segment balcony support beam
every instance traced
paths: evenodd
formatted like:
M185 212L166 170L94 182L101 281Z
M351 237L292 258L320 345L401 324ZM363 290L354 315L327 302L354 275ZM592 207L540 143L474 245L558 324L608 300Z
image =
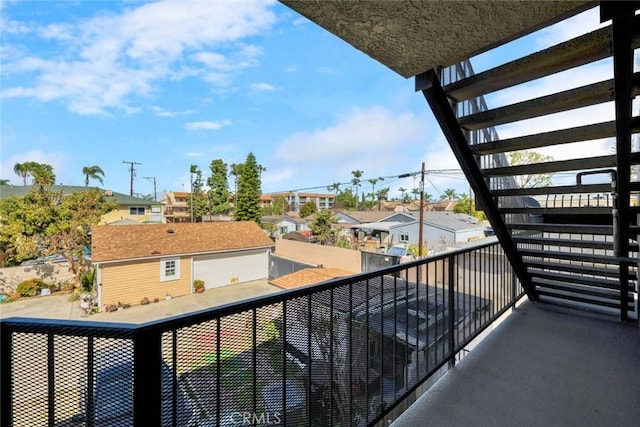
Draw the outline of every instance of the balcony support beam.
M493 202L491 193L465 137L439 81L434 70L430 70L415 77L416 89L422 91L442 131L476 195L502 246L504 251L530 300L537 300L536 292L522 259L498 210L497 205Z

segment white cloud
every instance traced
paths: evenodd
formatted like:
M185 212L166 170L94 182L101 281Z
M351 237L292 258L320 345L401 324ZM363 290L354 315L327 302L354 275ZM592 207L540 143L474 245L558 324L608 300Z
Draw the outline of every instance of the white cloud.
M427 141L427 116L417 116L410 112L404 111L396 112L382 107L354 108L337 118L336 122L325 128L301 132L292 135L281 143L276 149L274 160L269 163L283 166L272 167L267 163L268 171L265 175L265 182L273 185L274 191L282 190L281 186L300 186L291 177L301 177L297 182L314 183L324 187L335 181L348 181L352 178L351 171L356 169L364 171L363 179L367 179L414 170L419 167L419 161L410 154Z
M3 53L12 55L3 57L3 72L9 77L16 75L28 79L21 83L4 86L2 97L30 97L44 102L56 100L61 101L72 111L81 114L106 114L109 110L122 109L129 112L136 108L139 98L153 95L156 85L163 80L197 74L212 84L227 85L232 81L232 76L244 68L258 65L257 58L261 53L260 47L242 43L242 39L268 31L275 22L275 15L271 9L272 1L220 1L212 2L166 0L140 5L136 4L119 14L97 16L80 23L70 21L54 23L39 30L40 36L52 42L61 41L60 50L54 49L49 56L38 57L26 51L26 47L4 48ZM3 19L3 23L10 23L11 35L36 31L30 23ZM20 43L20 38L3 40L9 46ZM221 50L233 52L227 56Z
M218 130L224 127L231 125L231 120L223 120L219 121L209 121L189 122L185 124L185 128L189 130L195 131L200 130Z
M252 93L253 92L271 92L276 90L275 86L272 85L264 82L261 82L257 83L253 83L250 85Z
M201 157L202 155L201 153L197 152L189 152L185 153L187 157L196 158Z
M150 107L157 117L175 117L189 115L193 113L194 111L190 109L185 110L181 111L171 111L165 110L160 107L156 106Z

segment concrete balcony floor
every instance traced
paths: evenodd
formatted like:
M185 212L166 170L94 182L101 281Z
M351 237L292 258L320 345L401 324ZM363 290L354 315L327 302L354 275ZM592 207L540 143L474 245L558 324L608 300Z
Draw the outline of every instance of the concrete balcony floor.
M636 322L620 323L619 319L546 304L526 302L520 306L482 342L393 423L393 427L441 426L640 426L640 332Z

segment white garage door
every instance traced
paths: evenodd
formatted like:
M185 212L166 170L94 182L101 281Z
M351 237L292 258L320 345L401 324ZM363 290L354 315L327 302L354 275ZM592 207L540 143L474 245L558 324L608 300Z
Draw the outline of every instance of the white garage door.
M236 283L241 283L254 280L265 279L268 277L268 250L255 250L253 251L248 251L202 256L194 258L194 280L199 279L205 281L205 287L209 289Z

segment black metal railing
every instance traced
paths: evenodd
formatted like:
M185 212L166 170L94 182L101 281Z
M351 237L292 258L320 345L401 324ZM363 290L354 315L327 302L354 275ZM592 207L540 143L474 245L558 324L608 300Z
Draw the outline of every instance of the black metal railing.
M440 368L452 364L467 352L465 347L524 294L498 243L490 243L346 278L139 325L74 321L13 318L2 320L1 422L7 426L116 426L141 425L186 426L283 425L289 426L374 425Z

